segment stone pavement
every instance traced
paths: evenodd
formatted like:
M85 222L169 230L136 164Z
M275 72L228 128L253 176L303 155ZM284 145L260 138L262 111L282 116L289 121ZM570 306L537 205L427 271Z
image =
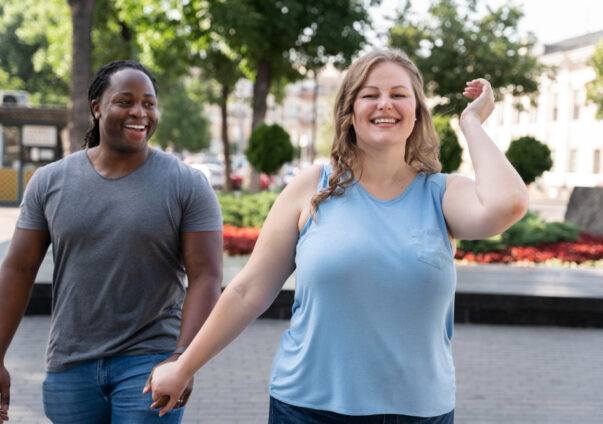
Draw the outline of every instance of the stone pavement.
M603 423L603 329L581 329L573 328L502 326L456 324L453 345L457 374L456 422L474 424L598 424ZM234 342L197 373L195 387L184 416L184 424L259 424L267 422L268 406L268 383L271 363L281 335L288 328L288 321L260 319L253 324ZM11 423L48 423L42 412L41 383L44 377L43 354L49 327L49 316L25 316L7 354L6 363L12 375Z

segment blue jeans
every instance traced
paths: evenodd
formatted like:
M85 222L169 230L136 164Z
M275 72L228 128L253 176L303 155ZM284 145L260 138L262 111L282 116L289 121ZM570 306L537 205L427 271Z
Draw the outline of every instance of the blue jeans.
M43 383L43 402L46 415L55 424L116 424L151 423L178 424L181 420L184 408L175 409L160 418L157 409L149 409L152 402L151 393L142 394L143 387L153 367L171 355L171 351L166 353L129 356L117 356L88 361L67 370L58 372L48 372Z
M419 417L404 415L392 415L388 414L384 415L352 416L339 414L334 412L326 411L294 406L280 401L272 397L270 399L270 408L268 424L454 424L454 410L446 414L434 417Z

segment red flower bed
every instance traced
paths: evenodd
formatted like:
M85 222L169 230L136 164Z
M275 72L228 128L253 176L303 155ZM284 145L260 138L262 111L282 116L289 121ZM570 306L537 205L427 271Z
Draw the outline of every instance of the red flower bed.
M470 262L489 263L507 263L519 261L527 261L538 263L552 259L556 259L565 262L582 263L588 261L592 261L603 260L603 236L598 236L582 233L577 241L573 242L543 243L537 246L512 247L504 250L482 253L465 252L458 249L454 258L466 260Z
M477 263L508 263L522 261L538 263L553 259L567 262L582 263L588 261L603 260L603 236L598 236L581 233L579 239L575 242L544 243L537 246L511 247L503 250L481 253L465 252L457 248L455 258ZM224 251L231 255L243 255L250 254L254 247L260 232L260 228L239 228L224 224Z
M224 243L224 251L231 255L243 255L250 254L256 242L260 232L260 228L239 228L225 224L223 229Z

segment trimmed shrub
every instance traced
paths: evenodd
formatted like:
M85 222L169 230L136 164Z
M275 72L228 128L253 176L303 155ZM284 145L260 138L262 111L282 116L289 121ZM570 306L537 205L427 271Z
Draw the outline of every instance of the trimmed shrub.
M466 252L482 253L489 252L498 251L514 247L535 246L545 243L573 242L579 239L579 230L577 226L568 222L558 222L548 223L541 220L537 212L528 211L524 217L500 235L484 240L460 240L457 245L460 249Z
M271 175L277 172L283 164L292 160L294 156L294 149L291 143L289 135L282 127L276 124L271 125L259 124L253 131L248 142L248 147L245 154L250 163L255 169L268 175Z
M526 136L512 141L506 153L506 157L518 172L525 184L529 184L544 173L552 168L552 163L551 152L547 145L530 136Z
M576 241L579 236L579 230L577 226L568 222L561 222L547 223L541 220L538 213L529 211L523 218L508 229L502 235L502 239L507 246L535 246L542 243L571 242Z
M231 225L235 227L243 227L260 228L265 220L272 206L279 193L265 191L254 194L243 194L238 196L228 193L220 194L218 197L225 225Z
M458 141L457 135L450 124L450 117L438 115L434 115L432 120L440 140L440 147L439 158L442 165L442 173L452 173L458 169L462 160L462 152L463 150Z

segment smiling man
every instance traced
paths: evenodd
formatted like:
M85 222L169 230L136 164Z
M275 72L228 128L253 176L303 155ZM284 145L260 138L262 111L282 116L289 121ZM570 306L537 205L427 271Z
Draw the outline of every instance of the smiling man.
M216 197L204 175L171 156L147 146L159 122L155 81L147 69L134 61L117 61L104 66L96 74L88 93L93 126L86 136L86 149L37 170L27 188L10 249L0 270L0 423L8 419L10 378L2 360L23 314L38 268L50 243L53 249L54 263L51 329L46 356L47 375L43 384L43 398L46 415L55 423L152 423L160 419L150 410L151 396L141 394L146 381L157 364L174 360L183 352L213 307L219 294L222 274L222 221ZM192 389L192 379L179 398L179 407L164 423L178 423Z

